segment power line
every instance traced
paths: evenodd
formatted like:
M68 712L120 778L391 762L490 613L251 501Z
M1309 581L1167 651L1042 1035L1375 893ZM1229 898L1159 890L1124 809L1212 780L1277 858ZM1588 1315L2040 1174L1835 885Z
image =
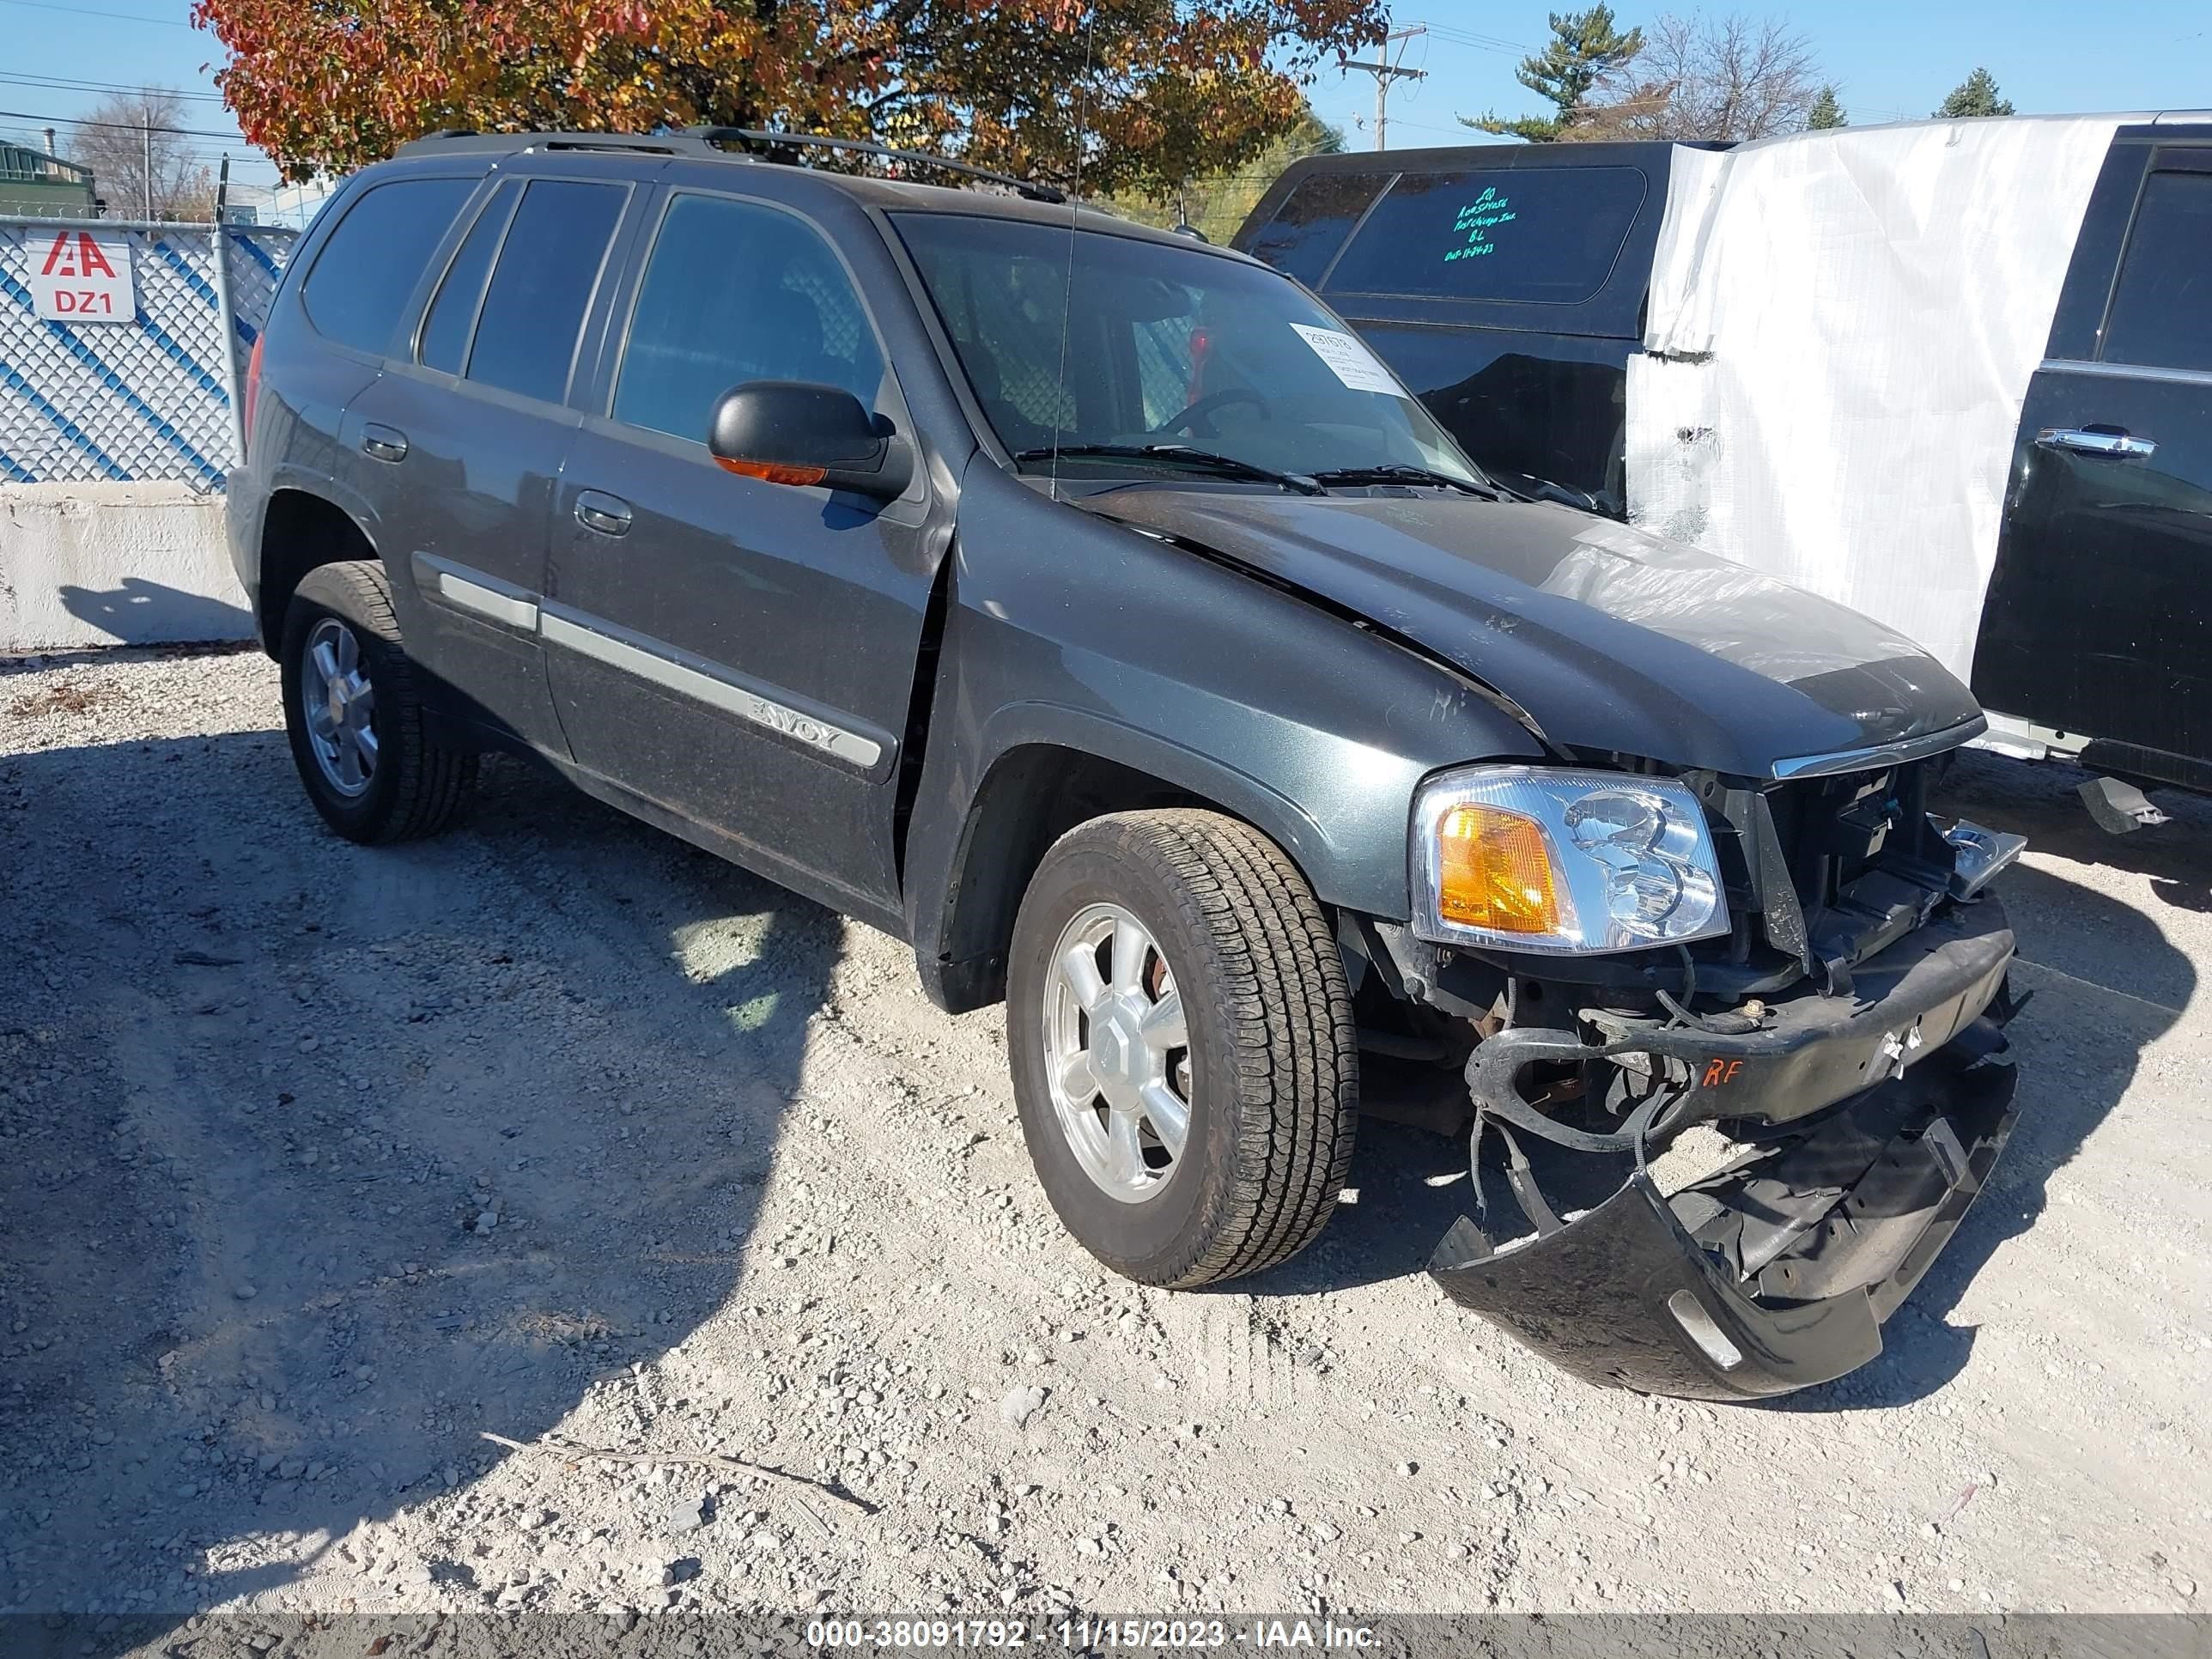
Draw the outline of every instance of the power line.
M1456 127L1446 127L1431 124L1410 120L1400 117L1393 118L1393 125L1414 128L1420 131L1448 134L1472 133L1474 130L1462 125ZM1482 138L1471 137L1463 141L1469 143L1479 143L1484 142Z
M171 88L121 84L78 79L0 72L0 82L55 90L131 94L148 94L152 95L198 101L223 102L221 94L185 91Z
M110 18L144 24L191 28L192 25L186 20L150 17L141 14L102 10L58 3L53 0L0 0L0 3L64 13L76 15Z
M159 133L167 137L216 143L190 142L175 145L176 153L185 161L208 167L227 159L234 167L266 167L282 182L282 171L273 161L255 152L241 136L205 130L179 128L161 124L119 123L49 116L13 110L0 110L0 119L35 123L41 126L81 128L92 127L131 134Z
M251 145L242 134L213 130L190 129L159 124L105 121L82 118L58 117L0 108L0 118L82 127L95 127L133 132L151 131L182 136L214 139L247 148Z
M1453 44L1501 52L1524 52L1529 50L1524 44L1477 33L1451 26L1431 21L1425 25L1428 31Z

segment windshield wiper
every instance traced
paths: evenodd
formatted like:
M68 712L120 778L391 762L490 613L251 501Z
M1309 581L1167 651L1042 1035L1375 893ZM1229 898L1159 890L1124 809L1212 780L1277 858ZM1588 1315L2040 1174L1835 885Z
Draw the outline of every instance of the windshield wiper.
M1380 483L1428 484L1454 489L1492 501L1500 499L1497 491L1469 480L1434 470L1406 464L1387 463L1370 465L1338 468L1317 471L1311 476L1322 485L1356 485Z
M1018 463L1048 461L1054 458L1127 459L1191 466L1227 477L1273 483L1304 495L1318 495L1327 492L1313 477L1276 471L1234 458L1178 444L1139 445L1092 443L1033 448L1016 453L1012 459Z

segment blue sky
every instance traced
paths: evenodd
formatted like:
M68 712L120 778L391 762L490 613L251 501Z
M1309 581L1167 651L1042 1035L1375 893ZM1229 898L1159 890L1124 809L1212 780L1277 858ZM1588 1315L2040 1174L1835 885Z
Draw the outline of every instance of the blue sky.
M1857 3L1792 4L1738 0L1700 6L1612 0L1623 27L1669 10L1778 19L1807 37L1855 124L1925 117L1977 64L1987 67L2022 114L2212 106L2212 13L2201 0L2130 0L2126 5L2090 5L2052 0L1857 0ZM1451 143L1467 132L1454 118L1493 109L1504 115L1544 112L1544 106L1512 78L1516 64L1547 36L1547 11L1577 9L1583 0L1475 4L1441 0L1407 0L1393 7L1400 23L1430 22L1432 33L1406 46L1406 64L1429 70L1425 81L1395 83L1390 100L1391 146ZM1318 112L1343 129L1352 148L1372 147L1373 77L1327 70L1311 90Z
M1986 65L2023 113L2212 106L2212 15L2200 0L2131 0L2126 7L2084 9L2077 0L1861 0L1852 4L1742 3L1705 8L1779 18L1808 37L1856 123L1924 115L1976 64ZM81 117L100 99L99 85L167 84L186 94L185 125L228 137L196 137L188 141L210 161L228 149L237 159L234 177L264 183L274 171L246 149L214 92L209 65L221 55L213 37L189 27L187 0L0 0L0 132L35 131L33 116ZM1435 32L1411 46L1407 63L1429 70L1425 81L1398 83L1391 100L1393 147L1450 143L1465 133L1454 117L1494 108L1504 113L1536 112L1536 101L1511 78L1516 60L1546 35L1544 0L1475 5L1445 0L1406 0L1396 8L1401 22L1429 21ZM1312 88L1316 106L1358 149L1371 146L1372 78L1328 70ZM1668 8L1615 0L1624 24Z
M210 33L190 27L187 0L0 0L0 132L12 137L34 134L42 123L24 115L66 118L88 115L104 94L97 87L159 85L182 94L180 125L225 137L193 137L184 141L211 165L226 150L234 157L233 178L258 183L275 182L274 168L238 137L238 128L213 91L212 66L222 58L219 45Z

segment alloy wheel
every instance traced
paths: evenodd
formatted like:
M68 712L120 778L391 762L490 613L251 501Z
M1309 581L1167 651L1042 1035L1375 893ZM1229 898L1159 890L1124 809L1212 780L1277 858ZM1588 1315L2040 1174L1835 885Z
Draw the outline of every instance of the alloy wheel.
M1042 1013L1048 1085L1056 1118L1080 1167L1102 1192L1123 1203L1142 1203L1163 1191L1183 1155L1189 1129L1191 1084L1188 1025L1171 969L1151 931L1124 907L1103 902L1085 906L1066 925L1055 946Z

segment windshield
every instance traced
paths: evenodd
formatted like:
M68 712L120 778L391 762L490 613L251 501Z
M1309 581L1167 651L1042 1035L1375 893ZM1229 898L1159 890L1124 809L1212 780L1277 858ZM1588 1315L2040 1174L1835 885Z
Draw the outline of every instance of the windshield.
M1031 222L940 214L892 216L942 319L975 395L999 438L1025 471L1046 470L1057 447L1063 471L1141 465L1176 468L1174 454L1078 457L1074 449L1179 446L1273 473L1304 475L1390 467L1419 469L1469 483L1482 479L1417 400L1344 325L1281 275L1235 258L1113 234Z

